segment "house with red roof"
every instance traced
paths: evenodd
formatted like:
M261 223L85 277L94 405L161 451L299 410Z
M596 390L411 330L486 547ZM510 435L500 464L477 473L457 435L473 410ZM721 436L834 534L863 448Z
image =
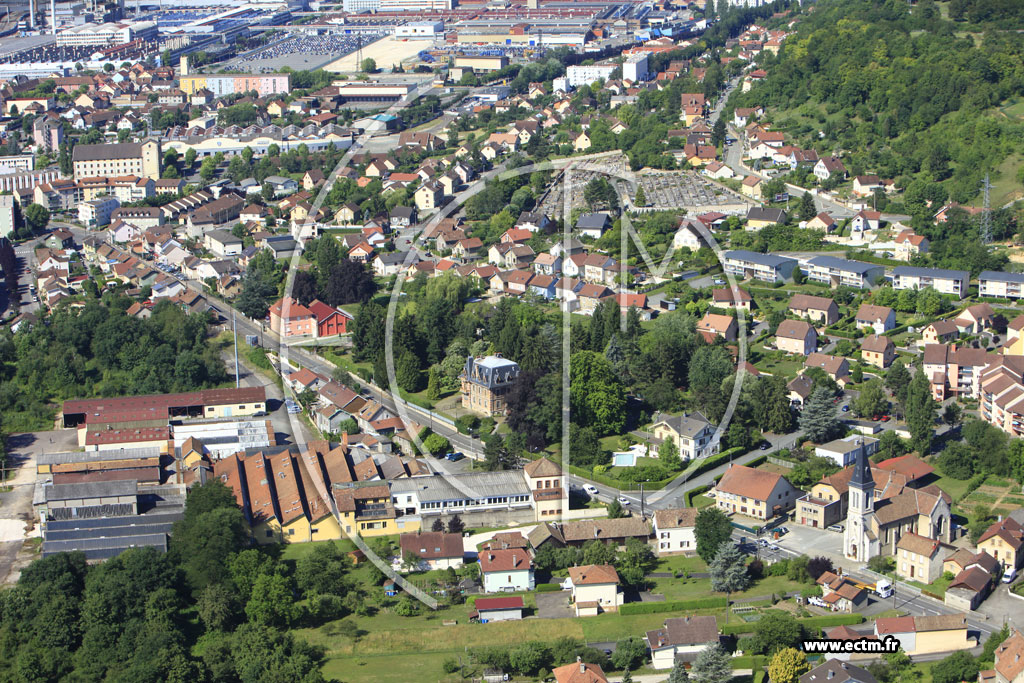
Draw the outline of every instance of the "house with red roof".
M339 335L347 334L347 326L354 316L343 310L332 307L318 300L313 300L307 308L312 312L316 322L316 336L320 338Z

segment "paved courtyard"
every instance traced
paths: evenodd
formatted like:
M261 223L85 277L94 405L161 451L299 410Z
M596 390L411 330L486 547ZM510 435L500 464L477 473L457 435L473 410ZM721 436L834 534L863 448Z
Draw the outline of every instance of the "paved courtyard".
M575 610L569 605L570 591L560 591L549 593L536 593L537 612L537 616L541 618L570 618L575 616Z

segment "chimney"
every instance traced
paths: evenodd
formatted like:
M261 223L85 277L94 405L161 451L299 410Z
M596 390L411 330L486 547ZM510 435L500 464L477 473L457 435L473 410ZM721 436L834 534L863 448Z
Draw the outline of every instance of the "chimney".
M577 656L577 661L579 665L579 669L581 673L585 673L586 669L586 665L582 662L582 660L581 656Z

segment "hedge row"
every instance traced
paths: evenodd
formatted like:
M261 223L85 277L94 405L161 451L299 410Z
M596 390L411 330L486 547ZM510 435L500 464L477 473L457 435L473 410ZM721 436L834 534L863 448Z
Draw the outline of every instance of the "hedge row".
M711 485L704 485L693 488L684 494L685 507L694 507L693 499L698 496L704 494L712 488Z
M733 457L744 452L744 448L736 447L708 457L699 462L697 466L688 476L693 477L728 462Z
M853 625L863 623L865 619L862 614L833 614L827 615L803 618L797 620L800 624L808 628L828 628L843 625ZM753 633L757 622L726 624L722 626L722 635L737 635Z
M722 608L727 606L727 598L723 596L718 596L682 601L649 602L629 603L622 605L619 609L619 613L623 615L640 614L649 614L711 608Z
M540 583L535 585L535 591L539 593L553 592L557 592L561 590L561 586L559 584L551 583Z
M639 483L627 480L594 473L590 469L581 468L577 466L569 465L569 472L575 475L613 488L624 490L639 490ZM665 479L655 482L644 482L644 489L647 491L658 490L662 489L676 478L682 474L682 472L677 472Z

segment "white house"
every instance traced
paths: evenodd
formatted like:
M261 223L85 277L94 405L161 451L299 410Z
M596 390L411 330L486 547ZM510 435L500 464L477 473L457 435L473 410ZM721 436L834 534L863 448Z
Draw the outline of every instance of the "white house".
M528 552L523 549L495 549L481 552L479 557L484 591L488 593L501 592L532 591L535 587L535 580L532 560Z
M595 239L599 239L610 226L610 222L609 218L606 214L598 213L591 213L580 216L577 222L576 227L582 235Z
M610 565L588 565L579 567L572 567L568 569L572 601L575 606L576 616L595 616L602 611L617 611L623 600L623 594L618 590L619 577L614 567Z
M840 467L847 467L853 464L858 454L863 450L867 458L877 452L878 444L878 439L857 434L816 446L815 455L831 459Z
M679 553L694 552L696 548L695 527L696 517L698 510L694 508L674 508L655 511L653 528L657 546L657 554L660 556Z
M461 535L457 533L429 532L403 534L399 537L403 561L407 553L415 555L419 560L420 567L424 569L438 569L457 568L463 566L464 548Z
M716 617L709 615L665 619L663 628L646 632L644 638L651 652L653 669L669 669L675 666L678 659L691 663L698 654L709 646L720 642Z
M707 231L705 227L697 221L693 219L684 219L673 237L673 248L678 249L683 248L687 248L693 251L697 251L703 246L707 246L707 242L702 235L701 229Z

